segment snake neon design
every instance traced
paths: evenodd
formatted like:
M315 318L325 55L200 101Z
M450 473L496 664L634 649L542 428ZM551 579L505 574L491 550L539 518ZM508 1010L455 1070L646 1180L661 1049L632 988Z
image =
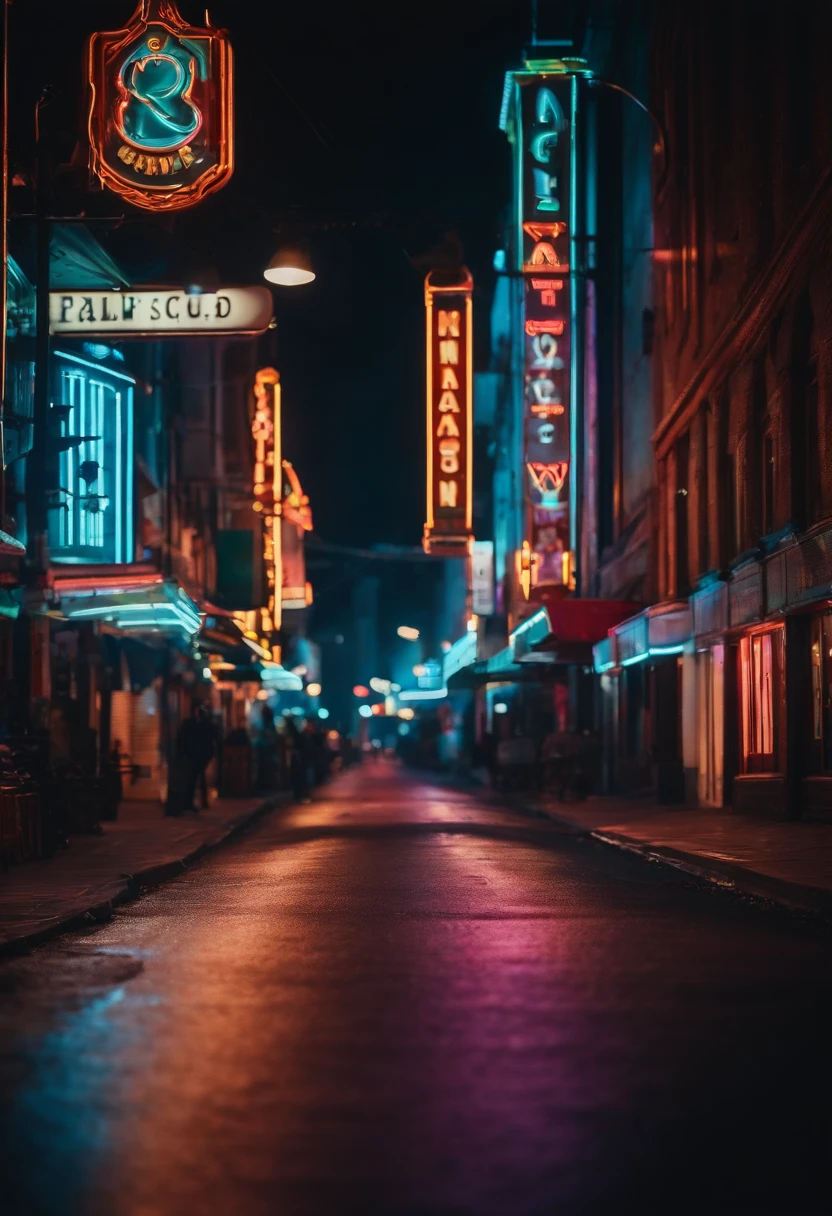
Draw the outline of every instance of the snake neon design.
M183 41L170 37L163 39L151 36L143 40L124 61L117 80L121 100L118 106L116 126L123 139L134 147L148 153L174 152L192 141L202 127L203 115L190 97L200 57Z

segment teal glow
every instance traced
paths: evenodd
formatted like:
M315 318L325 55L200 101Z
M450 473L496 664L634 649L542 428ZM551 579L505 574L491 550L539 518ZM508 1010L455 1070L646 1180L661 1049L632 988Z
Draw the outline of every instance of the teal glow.
M621 661L621 667L628 667L644 661L649 657L649 652L644 652Z
M519 636L536 625L545 623L548 627L550 623L547 609L543 607L533 614L514 629L511 636L515 638Z
M580 264L579 257L582 253L576 240L577 214L577 191L578 173L576 127L578 104L578 78L572 75L571 82L570 164L570 264L572 268L570 296L570 415L569 419L570 441L570 469L576 473L568 478L570 551L574 554L579 590L580 582L578 522L579 444L579 421L583 422L584 412L583 401L579 396L578 341L583 332L579 327L579 292L576 286L575 270Z
M121 393L115 393L116 401L116 448L115 471L116 499L115 563L120 564L123 560L123 553L122 506L121 500L122 488L122 462L123 458L122 445Z
M121 134L136 147L153 152L171 151L184 145L195 136L202 126L202 113L190 99L189 94L195 74L205 80L206 65L204 52L189 40L180 40L160 26L150 26L123 62L120 73L120 83L128 98L120 123ZM158 48L152 51L148 44L152 38Z
M68 360L83 366L92 370L100 375L102 370L100 364L95 363L76 355L63 351L55 351L56 357ZM135 383L134 378L123 373L111 370L108 368L105 373L111 377L125 381L133 387Z
M91 560L121 564L132 561L134 517L134 378L67 351L55 350L55 358L61 361L61 401L70 407L66 420L61 423L62 434L69 436L90 435L84 442L59 454L60 483L64 489L64 503L55 527L57 533L52 542L55 550L76 548L99 550ZM84 461L96 461L99 475L90 483L82 484L78 471ZM88 494L94 497L99 510L93 510L86 500ZM73 560L71 556L61 554L58 560ZM86 553L78 560L90 560L90 554Z
M134 446L134 388L132 383L128 390L127 413L127 439L126 462L127 475L126 496L126 552L125 561L132 562L135 552L135 538L133 533L134 523L133 517L134 509L134 463L135 459Z

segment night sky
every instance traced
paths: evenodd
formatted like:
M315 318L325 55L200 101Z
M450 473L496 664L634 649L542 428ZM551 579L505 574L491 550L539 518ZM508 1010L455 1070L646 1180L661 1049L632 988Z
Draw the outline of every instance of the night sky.
M517 63L528 32L528 5L507 0L432 0L398 9L380 3L271 5L224 0L209 7L212 23L229 29L235 54L237 166L230 186L160 232L158 223L135 211L151 261L156 242L187 244L215 263L225 283L257 282L278 241L272 229L291 217L307 233L319 279L307 288L276 290L278 326L275 357L284 381L284 451L295 464L312 501L317 532L328 540L346 544L420 543L424 510L423 353L423 273L409 261L438 242L447 227L458 232L476 283L478 365L486 363L492 255L510 185L508 144L497 125L504 70ZM86 38L93 29L116 29L133 12L129 0L62 6L53 1L12 6L12 121L15 164L32 161L32 107L44 83L60 90L48 120L66 161L84 134L83 58ZM204 9L186 0L179 6L183 16L202 25ZM106 194L93 206L120 213L124 204ZM334 219L360 225L322 231L321 221ZM40 39L46 21L53 29L46 47ZM375 215L386 217L383 227L364 226Z

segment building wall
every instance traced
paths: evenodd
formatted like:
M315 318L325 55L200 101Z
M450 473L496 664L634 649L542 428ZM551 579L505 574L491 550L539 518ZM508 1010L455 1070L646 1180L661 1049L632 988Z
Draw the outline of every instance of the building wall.
M666 157L655 157L653 174L655 331L654 405L658 532L655 572L659 599L692 596L695 642L702 668L689 712L721 738L701 743L698 786L701 800L778 814L800 812L808 781L827 779L819 749L826 724L811 721L811 644L809 620L794 613L822 614L832 567L828 554L832 523L832 257L828 235L832 218L832 134L830 84L821 53L832 31L832 10L814 0L769 9L766 21L748 0L690 6L653 6L649 104L666 128ZM818 697L828 698L829 688L820 682Z
M728 4L657 8L652 59L652 102L668 128L668 159L654 177L656 326L656 445L666 559L659 572L660 592L665 596L686 592L712 570L729 568L767 537L788 526L810 527L832 514L832 475L827 440L829 418L832 266L827 245L830 159L828 144L828 76L817 71L813 50L831 22L827 5L805 3L776 12L775 27L751 20L751 6L734 0ZM769 53L776 44L787 46L799 62Z

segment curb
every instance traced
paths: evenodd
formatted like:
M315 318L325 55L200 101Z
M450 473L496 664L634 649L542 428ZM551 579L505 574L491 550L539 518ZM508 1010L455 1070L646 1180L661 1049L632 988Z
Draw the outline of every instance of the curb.
M151 866L131 874L121 873L112 881L125 880L109 898L85 908L77 908L63 915L43 928L0 942L0 957L25 955L34 947L66 933L110 920L116 908L137 899L146 889L160 885L182 874L203 858L236 838L247 828L288 800L288 796L278 794L259 803L230 822L217 837L204 841L184 856Z
M524 804L518 808L525 812L542 815L577 836L638 855L643 859L680 870L700 880L727 890L779 905L791 911L825 920L832 920L832 891L796 883L766 875L741 865L714 859L668 846L659 846L619 833L587 828L544 808Z

